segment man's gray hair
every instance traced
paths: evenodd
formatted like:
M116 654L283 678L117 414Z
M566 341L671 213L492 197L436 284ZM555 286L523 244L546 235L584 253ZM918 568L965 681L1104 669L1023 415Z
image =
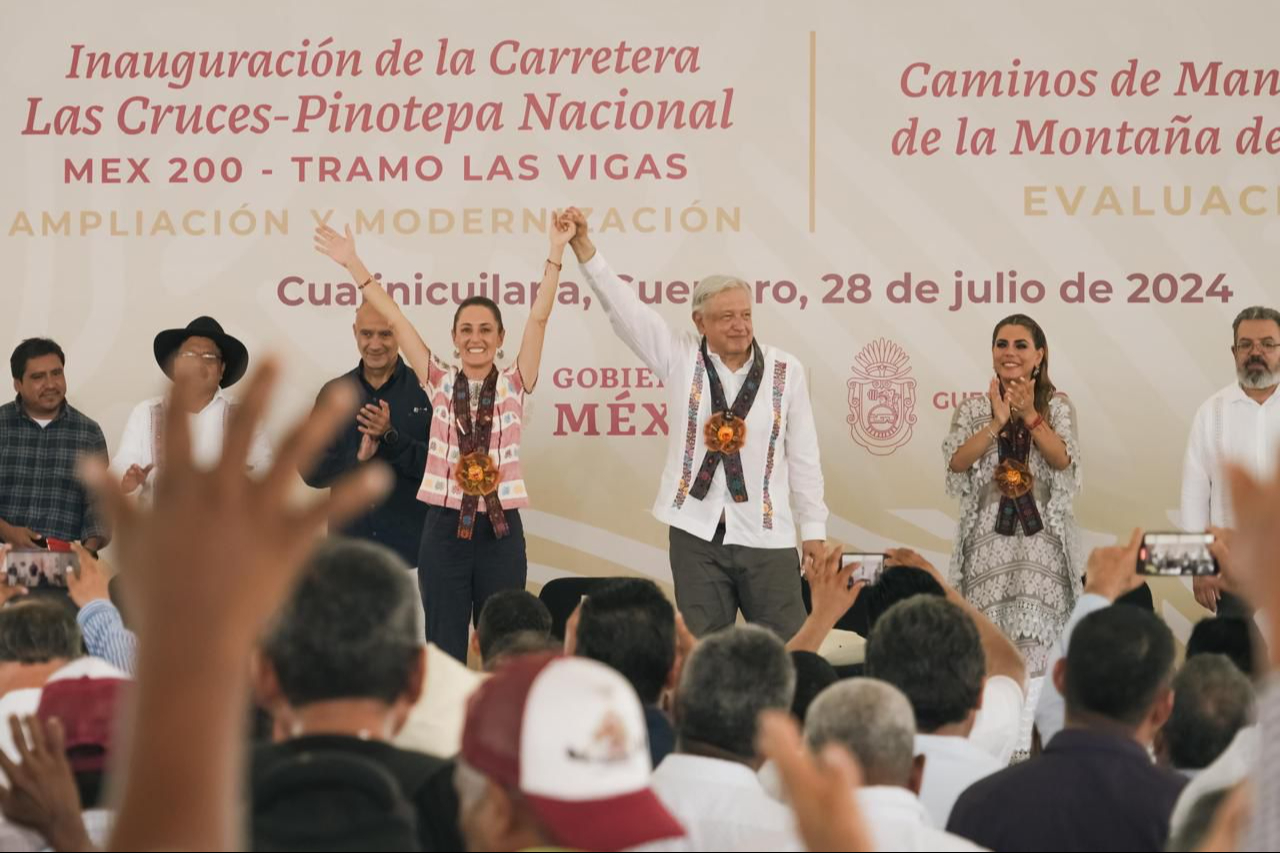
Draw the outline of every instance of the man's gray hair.
M889 683L871 678L857 678L838 682L823 690L810 706L805 719L805 739L815 752L833 742L849 750L862 765L868 784L903 786L908 784L912 774L916 728L911 703L904 694Z
M694 288L692 300L692 313L700 313L705 303L718 294L734 288L741 288L751 295L751 287L747 282L740 278L728 275L713 275L701 279Z
M744 760L756 757L755 741L758 715L766 709L789 710L794 696L796 676L791 658L781 640L769 630L758 626L729 627L702 638L684 666L675 701L675 729L680 746L693 741L720 749Z
M1244 309L1238 314L1233 322L1233 346L1238 337L1238 328L1242 322L1253 320L1270 320L1280 326L1280 312L1275 309L1263 306L1251 306Z
M1201 654L1188 659L1174 681L1174 703L1171 715L1164 727L1164 736L1172 765L1178 770L1198 770L1207 767L1225 751L1241 728L1252 723L1254 716L1254 691L1251 682L1227 656L1219 654Z

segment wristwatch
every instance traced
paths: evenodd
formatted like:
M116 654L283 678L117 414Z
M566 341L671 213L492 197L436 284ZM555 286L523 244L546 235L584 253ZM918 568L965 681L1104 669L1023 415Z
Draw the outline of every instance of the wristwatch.
M383 444L390 448L395 447L401 437L395 428L390 428L382 435L381 440Z

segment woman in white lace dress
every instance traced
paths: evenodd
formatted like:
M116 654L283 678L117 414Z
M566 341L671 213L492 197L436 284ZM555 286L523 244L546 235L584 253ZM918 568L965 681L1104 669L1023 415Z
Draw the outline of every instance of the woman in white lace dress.
M1079 592L1084 563L1071 503L1082 482L1075 410L1065 395L1057 392L1050 379L1047 341L1041 327L1026 315L1014 315L999 322L992 334L993 377L987 396L967 399L956 410L942 452L947 463L946 492L962 501L951 563L952 582L1020 647L1027 661L1029 675L1042 676L1049 651L1067 621Z

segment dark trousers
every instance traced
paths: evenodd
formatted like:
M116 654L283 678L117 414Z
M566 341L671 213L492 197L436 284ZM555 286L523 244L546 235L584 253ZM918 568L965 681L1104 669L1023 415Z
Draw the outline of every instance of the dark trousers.
M505 513L509 529L508 535L500 539L495 537L492 525L487 516L478 511L472 538L466 541L457 536L459 510L431 506L426 515L419 552L418 579L425 613L426 639L460 661L466 662L470 625L478 620L479 614L489 596L501 590L526 588L527 558L522 522L518 510L509 510Z
M699 637L733 625L739 609L747 621L770 629L787 641L798 631L806 617L801 591L800 562L795 547L773 549L723 544L725 530L722 524L716 531L712 541L708 542L674 527L670 528L669 552L677 605L690 631Z

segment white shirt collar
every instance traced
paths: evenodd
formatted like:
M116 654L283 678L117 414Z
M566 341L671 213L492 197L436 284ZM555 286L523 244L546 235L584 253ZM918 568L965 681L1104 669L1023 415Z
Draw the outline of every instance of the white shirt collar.
M916 794L906 788L895 786L864 786L856 790L856 796L859 804L871 821L880 820L889 820L934 828L933 822Z
M1228 387L1228 401L1232 403L1248 403L1257 406L1266 407L1270 405L1280 397L1280 389L1278 389L1265 401L1261 404L1258 404L1248 396L1242 386L1238 382Z
M707 782L714 785L733 785L739 787L750 787L765 793L756 772L746 765L734 761L681 753L670 753L654 771L655 775L666 776L687 781Z

